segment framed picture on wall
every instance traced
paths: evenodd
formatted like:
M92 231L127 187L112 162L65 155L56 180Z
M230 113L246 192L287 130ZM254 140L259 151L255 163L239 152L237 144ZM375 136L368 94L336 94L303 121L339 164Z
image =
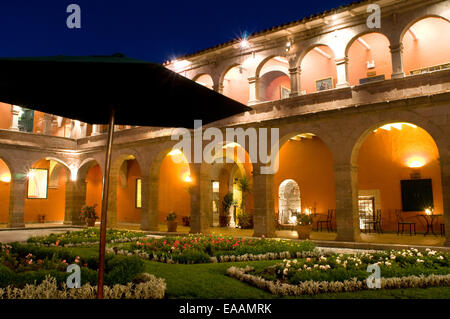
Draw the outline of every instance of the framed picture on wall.
M136 179L136 190L135 207L138 208L142 208L142 180L143 179L140 178Z
M283 99L289 98L289 96L291 92L292 91L288 88L281 85L280 88L280 98Z
M322 91L332 89L334 84L333 82L333 78L331 77L323 79L317 80L316 81L316 91Z
M48 177L48 169L30 169L28 174L27 197L29 199L47 199Z

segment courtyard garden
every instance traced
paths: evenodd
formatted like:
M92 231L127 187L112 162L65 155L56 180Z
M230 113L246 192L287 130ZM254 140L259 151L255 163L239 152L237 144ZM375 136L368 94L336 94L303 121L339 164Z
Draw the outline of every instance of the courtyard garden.
M353 253L341 253L317 248L311 241L296 241L259 238L244 238L218 235L154 236L150 237L139 231L108 230L106 263L105 290L107 298L246 298L252 299L265 298L450 298L450 254L429 249L421 251L414 249L394 251L377 251ZM98 262L98 228L88 228L83 230L30 238L27 243L16 243L2 244L0 250L0 298L95 298ZM69 264L77 264L81 271L81 289L67 289L66 278L71 274L66 271ZM366 280L371 275L367 270L368 265L379 265L381 289L369 289Z

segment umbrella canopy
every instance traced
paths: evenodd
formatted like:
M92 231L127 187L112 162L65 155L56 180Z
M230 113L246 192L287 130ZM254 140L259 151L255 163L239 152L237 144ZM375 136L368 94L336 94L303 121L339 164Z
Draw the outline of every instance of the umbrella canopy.
M115 109L115 125L126 125L193 128L193 119L201 119L204 125L251 109L237 102L180 75L158 64L129 58L119 54L110 56L67 57L63 56L32 58L0 58L0 65L0 101L92 124L108 124L111 107Z

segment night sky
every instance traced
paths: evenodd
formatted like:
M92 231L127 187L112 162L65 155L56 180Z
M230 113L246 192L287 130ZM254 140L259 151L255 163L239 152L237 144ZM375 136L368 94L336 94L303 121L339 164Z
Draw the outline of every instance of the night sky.
M106 0L16 0L0 2L0 57L70 55L92 55L122 53L130 57L156 62L161 62L213 46L239 37L243 34L247 34L299 19L353 2L348 0L294 1L237 1L233 0L181 1L126 0L122 1ZM78 4L81 8L81 29L68 29L65 21L69 15L66 11L67 6L72 3Z

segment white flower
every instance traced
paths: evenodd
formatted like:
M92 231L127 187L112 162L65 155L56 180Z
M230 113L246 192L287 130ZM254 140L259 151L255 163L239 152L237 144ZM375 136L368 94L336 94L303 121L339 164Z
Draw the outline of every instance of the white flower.
M283 272L284 275L287 275L288 273L288 268L285 268Z
M422 263L424 262L424 260L418 259L417 258L417 262Z
M419 251L417 254L418 257L422 257L423 256Z
M445 258L442 256L442 255L438 257L436 258L442 260Z

